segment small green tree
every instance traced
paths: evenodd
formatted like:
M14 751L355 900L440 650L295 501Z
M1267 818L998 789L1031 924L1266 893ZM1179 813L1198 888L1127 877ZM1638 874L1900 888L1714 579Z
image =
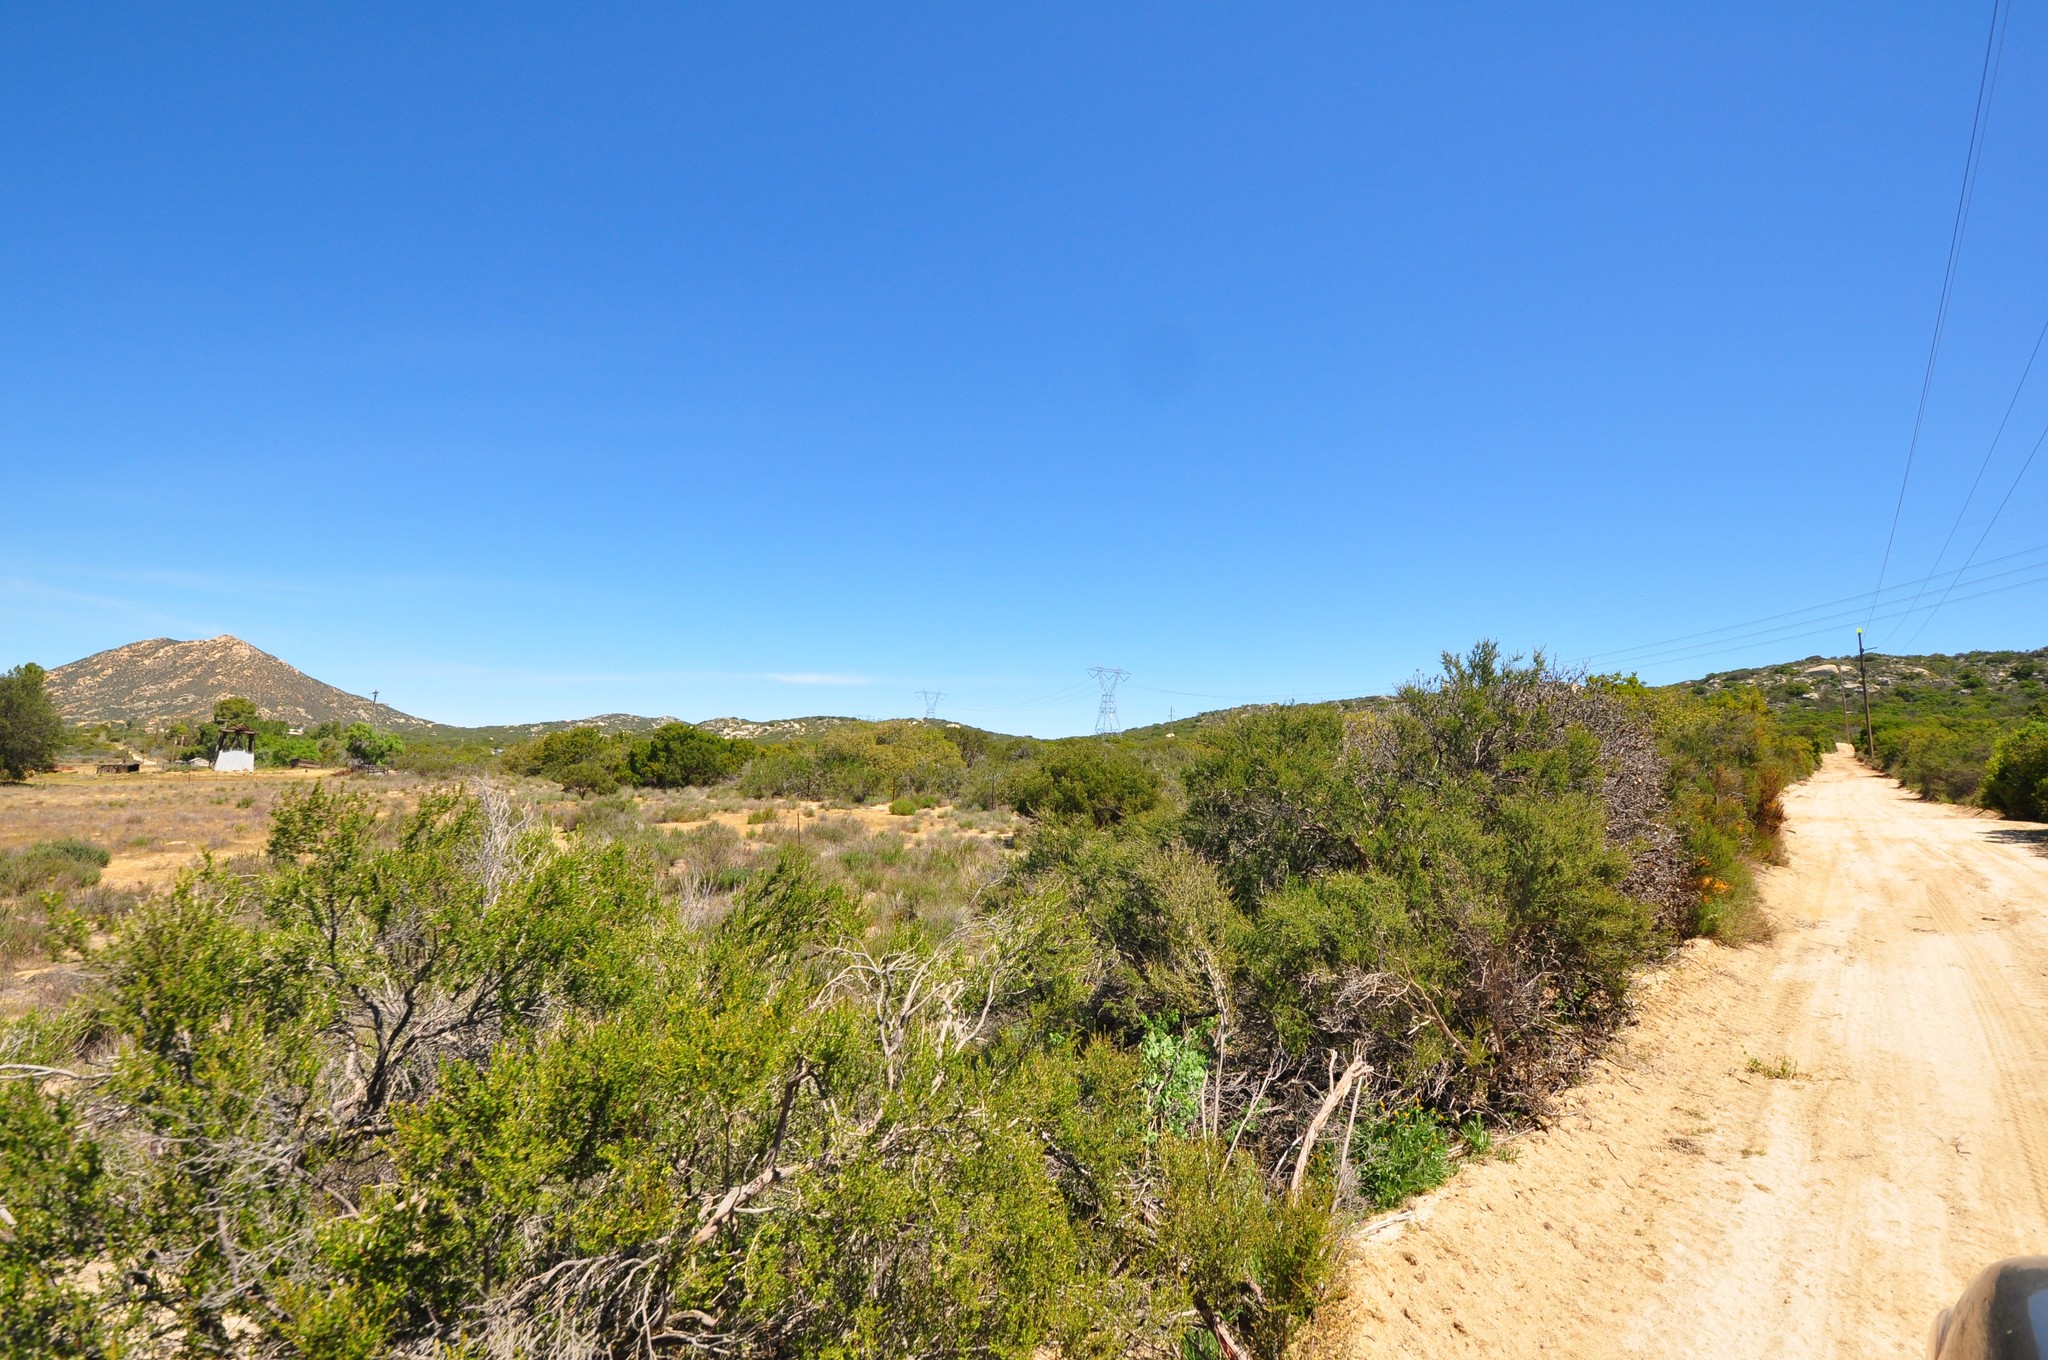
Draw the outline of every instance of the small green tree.
M738 772L748 755L747 743L731 740L686 723L669 723L657 729L643 741L635 743L627 753L627 769L634 784L655 787L678 787L715 783Z
M343 738L348 752L352 759L367 765L382 765L404 750L403 742L392 734L375 732L368 723L356 722L344 729Z
M261 712L253 700L239 696L227 696L217 701L213 707L212 720L217 726L239 725L252 726L261 720Z
M34 663L24 663L0 676L0 775L11 781L20 781L33 772L50 769L62 738L62 723L44 688L45 670Z

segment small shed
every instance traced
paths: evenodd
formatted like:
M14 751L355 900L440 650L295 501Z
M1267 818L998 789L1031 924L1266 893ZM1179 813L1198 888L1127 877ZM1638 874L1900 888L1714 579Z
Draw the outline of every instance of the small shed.
M115 774L136 773L140 771L141 765L139 760L98 762L96 772L102 775Z

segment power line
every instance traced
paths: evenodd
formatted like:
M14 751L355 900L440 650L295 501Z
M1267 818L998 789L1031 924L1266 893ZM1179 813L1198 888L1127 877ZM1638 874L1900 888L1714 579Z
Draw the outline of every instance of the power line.
M1090 684L1086 680L1071 684L1049 694L1014 704L970 706L961 711L989 713L1017 712L1058 707L1071 702L1089 690Z
M1766 643L1784 643L1831 632L1853 621L1861 610L1861 606L1828 615L1802 620L1752 634L1703 642L1639 660L1630 664L1671 664L1682 661L1692 661ZM1968 583L1973 587L1992 581L2048 569L2048 562L2033 562L2007 571L1980 577ZM1904 607L1898 607L1870 616L1879 622L1906 618L1911 611ZM2033 576L1996 589L2002 590L2032 584L2037 580L2048 580L2048 575ZM1971 599L1988 592L1977 592L1958 599Z
M1991 22L1981 69L1963 180L1958 200L1938 306L1906 460L1876 584L1872 592L1870 612L1875 614L1900 520L1921 433L1946 322L1963 239L1973 198L1999 65L2002 61L2003 36L2010 0L1993 0Z
M1927 576L1922 578L1920 590L1915 597L1915 605L1935 574L1963 521L2007 427L2011 416L2027 382L2044 340L2048 340L2048 321L2044 323L2021 375L1967 494L1935 558ZM1926 620L1919 626L1924 629Z
M1310 702L1358 697L1357 690L1347 690L1307 695L1291 692L1283 697L1273 693L1219 693L1186 691L1134 684L1130 688L1156 694L1216 700L1241 704L1260 704Z
M947 696L942 692L926 690L921 690L914 692L924 705L924 721L930 721L934 720L938 703Z
M1732 631L1743 625L1670 639L1665 643L1630 649L1638 654L1624 662L1610 663L1632 667L1696 660L1768 643L1782 643L1829 633L1854 620L1863 610L1861 594L1778 615L1784 622L1763 621L1769 625L1746 632ZM2028 577L2000 590L2032 584L2038 578L2027 574L2048 570L2048 560L2032 560L2000 572L1980 573L1964 583L1959 572L1943 574L1958 577L1949 588L1964 585L1971 588L2015 576ZM2038 558L2048 545L2040 545L1978 565L1987 566L2020 558ZM1906 617L1911 610L1895 597L1891 609L1874 617L1886 621ZM1608 652L1579 660L1582 665L1587 664ZM1890 588L1902 595L1907 585ZM1982 591L1961 598L1978 598Z
M1972 585L2027 571L2040 573L2021 580L1955 597L1956 602L1960 603L2048 582L2048 563L2039 563L1980 579ZM1779 644L1833 633L1853 619L1854 611L1846 611L1831 618L1787 626L1782 635L1768 640ZM1666 664L1699 661L1741 650L1757 644L1746 639L1733 639L1728 644L1714 643L1659 659ZM1876 621L1888 621L1906 617L1909 611L1903 608L1874 615Z
M1823 611L1836 611L1851 617L1868 597L1866 592L1860 592L1786 611L1638 645L1589 654L1578 659L1583 663L1613 658L1617 664L1635 664L1656 659L1656 655L1694 650L1698 646L1718 645L1756 637L1817 621L1800 617ZM1982 565L1987 567L2048 550L2048 543L2042 543L1986 560ZM1902 593L1913 586L1903 582L1879 593ZM1944 575L1959 578L1965 567L1952 572L1933 574L1937 579ZM1776 623L1780 627L1759 627Z
M1795 642L1808 638L1833 635L1854 619L1854 610L1827 619L1788 626L1782 635L1770 640L1779 644ZM1739 640L1731 644L1709 643L1683 653L1660 659L1667 664L1694 663L1747 650L1758 643ZM1956 597L1958 603L2048 583L2048 570L2025 579ZM1881 622L1904 617L1907 611L1903 608L1892 612L1882 612L1874 617ZM2048 564L2037 564L2036 570Z
M2048 436L2048 427L2044 427L2042 435L2038 437L1978 539L1961 570L1966 570L1997 522ZM1951 581L1941 597L1929 611L1908 642L1913 641L1949 598L1949 592L1954 589L1955 582Z

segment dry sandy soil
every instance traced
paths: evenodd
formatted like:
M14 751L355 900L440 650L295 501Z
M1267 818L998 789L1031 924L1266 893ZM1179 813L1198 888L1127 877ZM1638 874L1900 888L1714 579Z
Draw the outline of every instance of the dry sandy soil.
M101 880L112 888L168 888L179 871L196 862L205 850L223 858L261 852L268 837L271 808L282 789L323 777L333 780L333 771L267 770L248 774L218 775L204 771L107 776L49 774L24 784L0 785L0 850L63 837L78 837L109 850L113 857Z
M1494 1356L1902 1357L1920 1354L1932 1318L1984 1264L2007 1254L2048 1251L2048 829L1923 803L1839 753L1789 796L1789 865L1770 872L1764 894L1780 931L1772 944L1736 951L1698 943L1652 979L1638 1022L1547 1129L1515 1140L1516 1160L1476 1164L1405 1215L1373 1225L1350 1242L1339 1291L1300 1350L1309 1358Z

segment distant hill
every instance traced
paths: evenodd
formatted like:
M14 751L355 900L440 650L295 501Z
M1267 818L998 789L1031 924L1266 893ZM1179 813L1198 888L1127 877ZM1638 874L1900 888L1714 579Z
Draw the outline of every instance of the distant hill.
M2048 648L2033 650L1985 650L1953 654L1893 655L1871 652L1866 659L1872 708L1903 708L1918 713L1980 717L2022 715L2037 710L2048 694ZM1708 675L1688 685L1699 695L1745 688L1758 688L1772 709L1791 714L1840 714L1846 703L1852 729L1861 726L1861 690L1857 657L1851 655L1832 657L1810 656L1801 660Z
M558 731L582 727L593 727L609 733L641 734L680 720L670 716L652 717L621 713L610 713L581 718L470 727L436 725L434 735L459 743L485 743L495 746L506 746L528 741Z
M128 723L147 728L208 719L217 700L233 695L250 698L267 718L302 727L329 721L366 722L381 730L406 732L446 742L510 745L569 728L590 727L613 733L645 733L679 719L613 712L588 717L463 728L422 719L321 682L237 637L225 635L191 642L158 637L103 651L52 670L46 687L63 718L73 723ZM762 722L726 716L697 724L723 736L774 740L813 735L854 719L816 716Z
M148 639L97 653L49 672L48 689L61 714L72 723L124 722L147 727L209 718L215 701L233 694L248 697L267 717L303 727L327 721L366 722L379 729L409 733L433 743L511 745L564 729L586 726L617 733L644 733L678 719L613 712L580 718L466 728L432 722L327 685L234 636L199 640ZM2010 717L2040 711L2048 691L2048 649L1913 656L1869 655L1873 710L1903 706L1915 712ZM1828 713L1839 723L1845 696L1858 717L1861 693L1855 687L1855 658L1811 656L1799 661L1708 675L1683 686L1701 694L1751 687L1761 690L1772 708L1815 725ZM846 716L818 715L783 719L710 718L695 725L722 736L770 741L808 738L857 720ZM1129 730L1125 735L1141 740L1191 734L1243 710L1232 707ZM1387 700L1363 697L1338 703L1341 708L1369 708Z
M302 727L329 721L366 722L382 730L421 731L436 728L435 724L315 680L276 657L226 634L206 640L150 639L100 652L50 671L46 687L60 713L71 722L124 722L146 727L207 719L218 699L238 695L252 700L266 717Z
M689 721L672 716L650 717L624 713L610 713L575 719L541 721L468 728L440 726L435 731L453 740L504 745L531 740L557 731L588 727L611 733L644 734L664 725ZM847 717L817 716L760 721L731 717L712 718L691 724L721 736L759 740L786 740L816 735L830 728L859 720Z

